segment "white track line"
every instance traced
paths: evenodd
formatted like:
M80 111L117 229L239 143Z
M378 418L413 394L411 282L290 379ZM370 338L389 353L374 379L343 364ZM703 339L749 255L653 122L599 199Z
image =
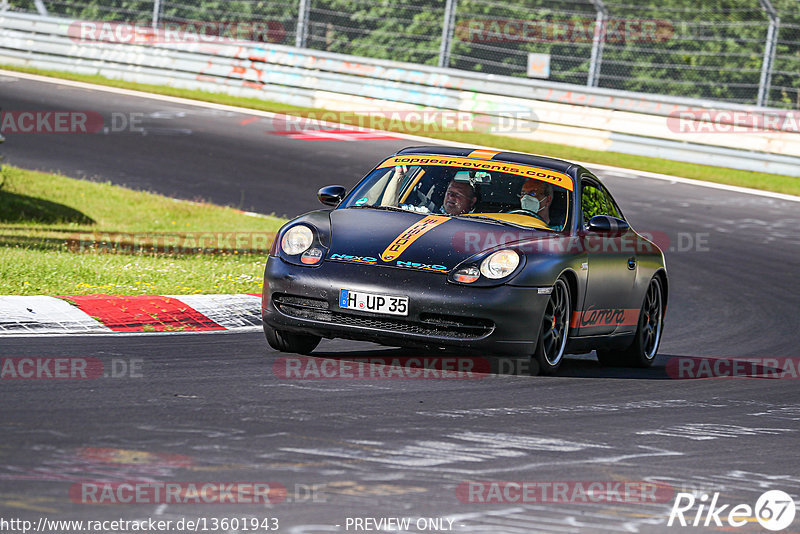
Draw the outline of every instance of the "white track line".
M100 85L0 69L0 75L35 81L109 93L148 99L216 110L227 111L273 119L291 113L275 113L234 106L213 103ZM794 202L800 202L800 196L760 190L680 177L658 173L576 161L575 162L588 168L612 172L632 173L639 177L668 181L709 188ZM403 139L431 144L504 151L506 149L443 140L387 131L356 127L358 130L386 133ZM325 126L340 126L340 124L323 121L318 122Z

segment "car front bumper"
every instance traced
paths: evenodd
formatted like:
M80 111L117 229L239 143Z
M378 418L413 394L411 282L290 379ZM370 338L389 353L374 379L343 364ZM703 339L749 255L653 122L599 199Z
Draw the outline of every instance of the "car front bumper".
M534 352L549 294L539 294L539 288L502 285L494 287L472 287L448 282L446 275L407 269L326 261L316 267L303 267L289 264L271 255L266 264L262 306L264 325L283 331L316 335L327 338L342 338L375 342L386 345L405 346L446 347L472 352L525 356ZM409 297L409 314L404 317L378 314L339 308L339 294L341 289Z

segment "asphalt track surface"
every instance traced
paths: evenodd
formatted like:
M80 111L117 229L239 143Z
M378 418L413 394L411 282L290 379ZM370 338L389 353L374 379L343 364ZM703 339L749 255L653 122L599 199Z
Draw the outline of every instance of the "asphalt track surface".
M0 341L1 356L91 357L120 368L136 363L137 375L91 380L1 380L0 515L4 518L94 519L279 518L281 533L345 532L347 517L442 517L454 520L452 532L522 533L537 532L671 532L682 529L666 526L674 497L654 502L547 502L462 503L455 490L465 481L656 481L677 491L720 492L719 504L754 503L764 490L779 489L800 498L800 382L790 379L673 380L666 363L676 357L798 357L800 220L796 203L627 175L600 173L636 230L665 233L671 292L663 341L656 365L648 370L603 369L591 354L567 359L557 377L530 377L499 372L467 379L284 380L272 370L279 356L267 346L261 334L5 338ZM350 185L385 155L408 141L312 142L271 135L244 116L30 82L0 82L0 104L4 110L59 109L158 113L145 121L152 135L10 135L2 149L10 164L103 179L184 198L200 197L261 212L292 215L315 207L315 189L330 182ZM120 504L92 505L73 503L69 487L83 481L144 481L176 482L278 482L287 488L287 500L275 505ZM315 352L318 359L422 355L370 344L337 340L323 341ZM764 532L753 519L744 526L725 531ZM784 532L800 532L800 513ZM724 530L713 525L688 531ZM697 505L685 517L693 521Z

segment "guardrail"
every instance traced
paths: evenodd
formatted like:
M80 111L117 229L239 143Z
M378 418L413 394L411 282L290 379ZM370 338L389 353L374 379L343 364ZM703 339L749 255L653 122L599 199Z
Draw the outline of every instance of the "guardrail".
M347 112L432 109L458 111L479 118L473 122L505 123L503 135L582 147L800 177L800 127L792 112L755 108L714 101L668 97L468 72L420 65L362 58L285 46L247 42L229 43L163 39L157 31L126 41L113 33L94 32L100 40L92 40L81 32L80 21L6 12L0 15L0 63L107 76L135 82L203 90ZM753 132L745 124L761 117Z

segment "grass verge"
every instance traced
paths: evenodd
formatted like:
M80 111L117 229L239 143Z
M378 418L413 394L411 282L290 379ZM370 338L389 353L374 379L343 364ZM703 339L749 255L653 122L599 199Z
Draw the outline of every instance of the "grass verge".
M793 177L673 161L664 159L590 150L576 147L531 141L496 135L481 133L443 131L439 132L425 132L425 136L440 139L470 144L491 146L507 150L540 154L563 159L622 167L627 169L647 171L719 183L796 195L800 195L800 180ZM272 112L318 117L327 110L300 107L257 99L231 96L223 94L114 80L97 75L86 75L9 65L0 65L4 69L122 88ZM387 129L394 132L419 135L419 128L406 128L400 120L395 123L387 122ZM346 114L337 114L343 124L359 124L359 119L354 116L349 119Z
M139 192L105 183L91 182L4 166L0 194L0 294L13 295L125 294L260 293L265 259L276 231L284 221L273 217L251 217L233 209L210 204L181 201L146 192Z

